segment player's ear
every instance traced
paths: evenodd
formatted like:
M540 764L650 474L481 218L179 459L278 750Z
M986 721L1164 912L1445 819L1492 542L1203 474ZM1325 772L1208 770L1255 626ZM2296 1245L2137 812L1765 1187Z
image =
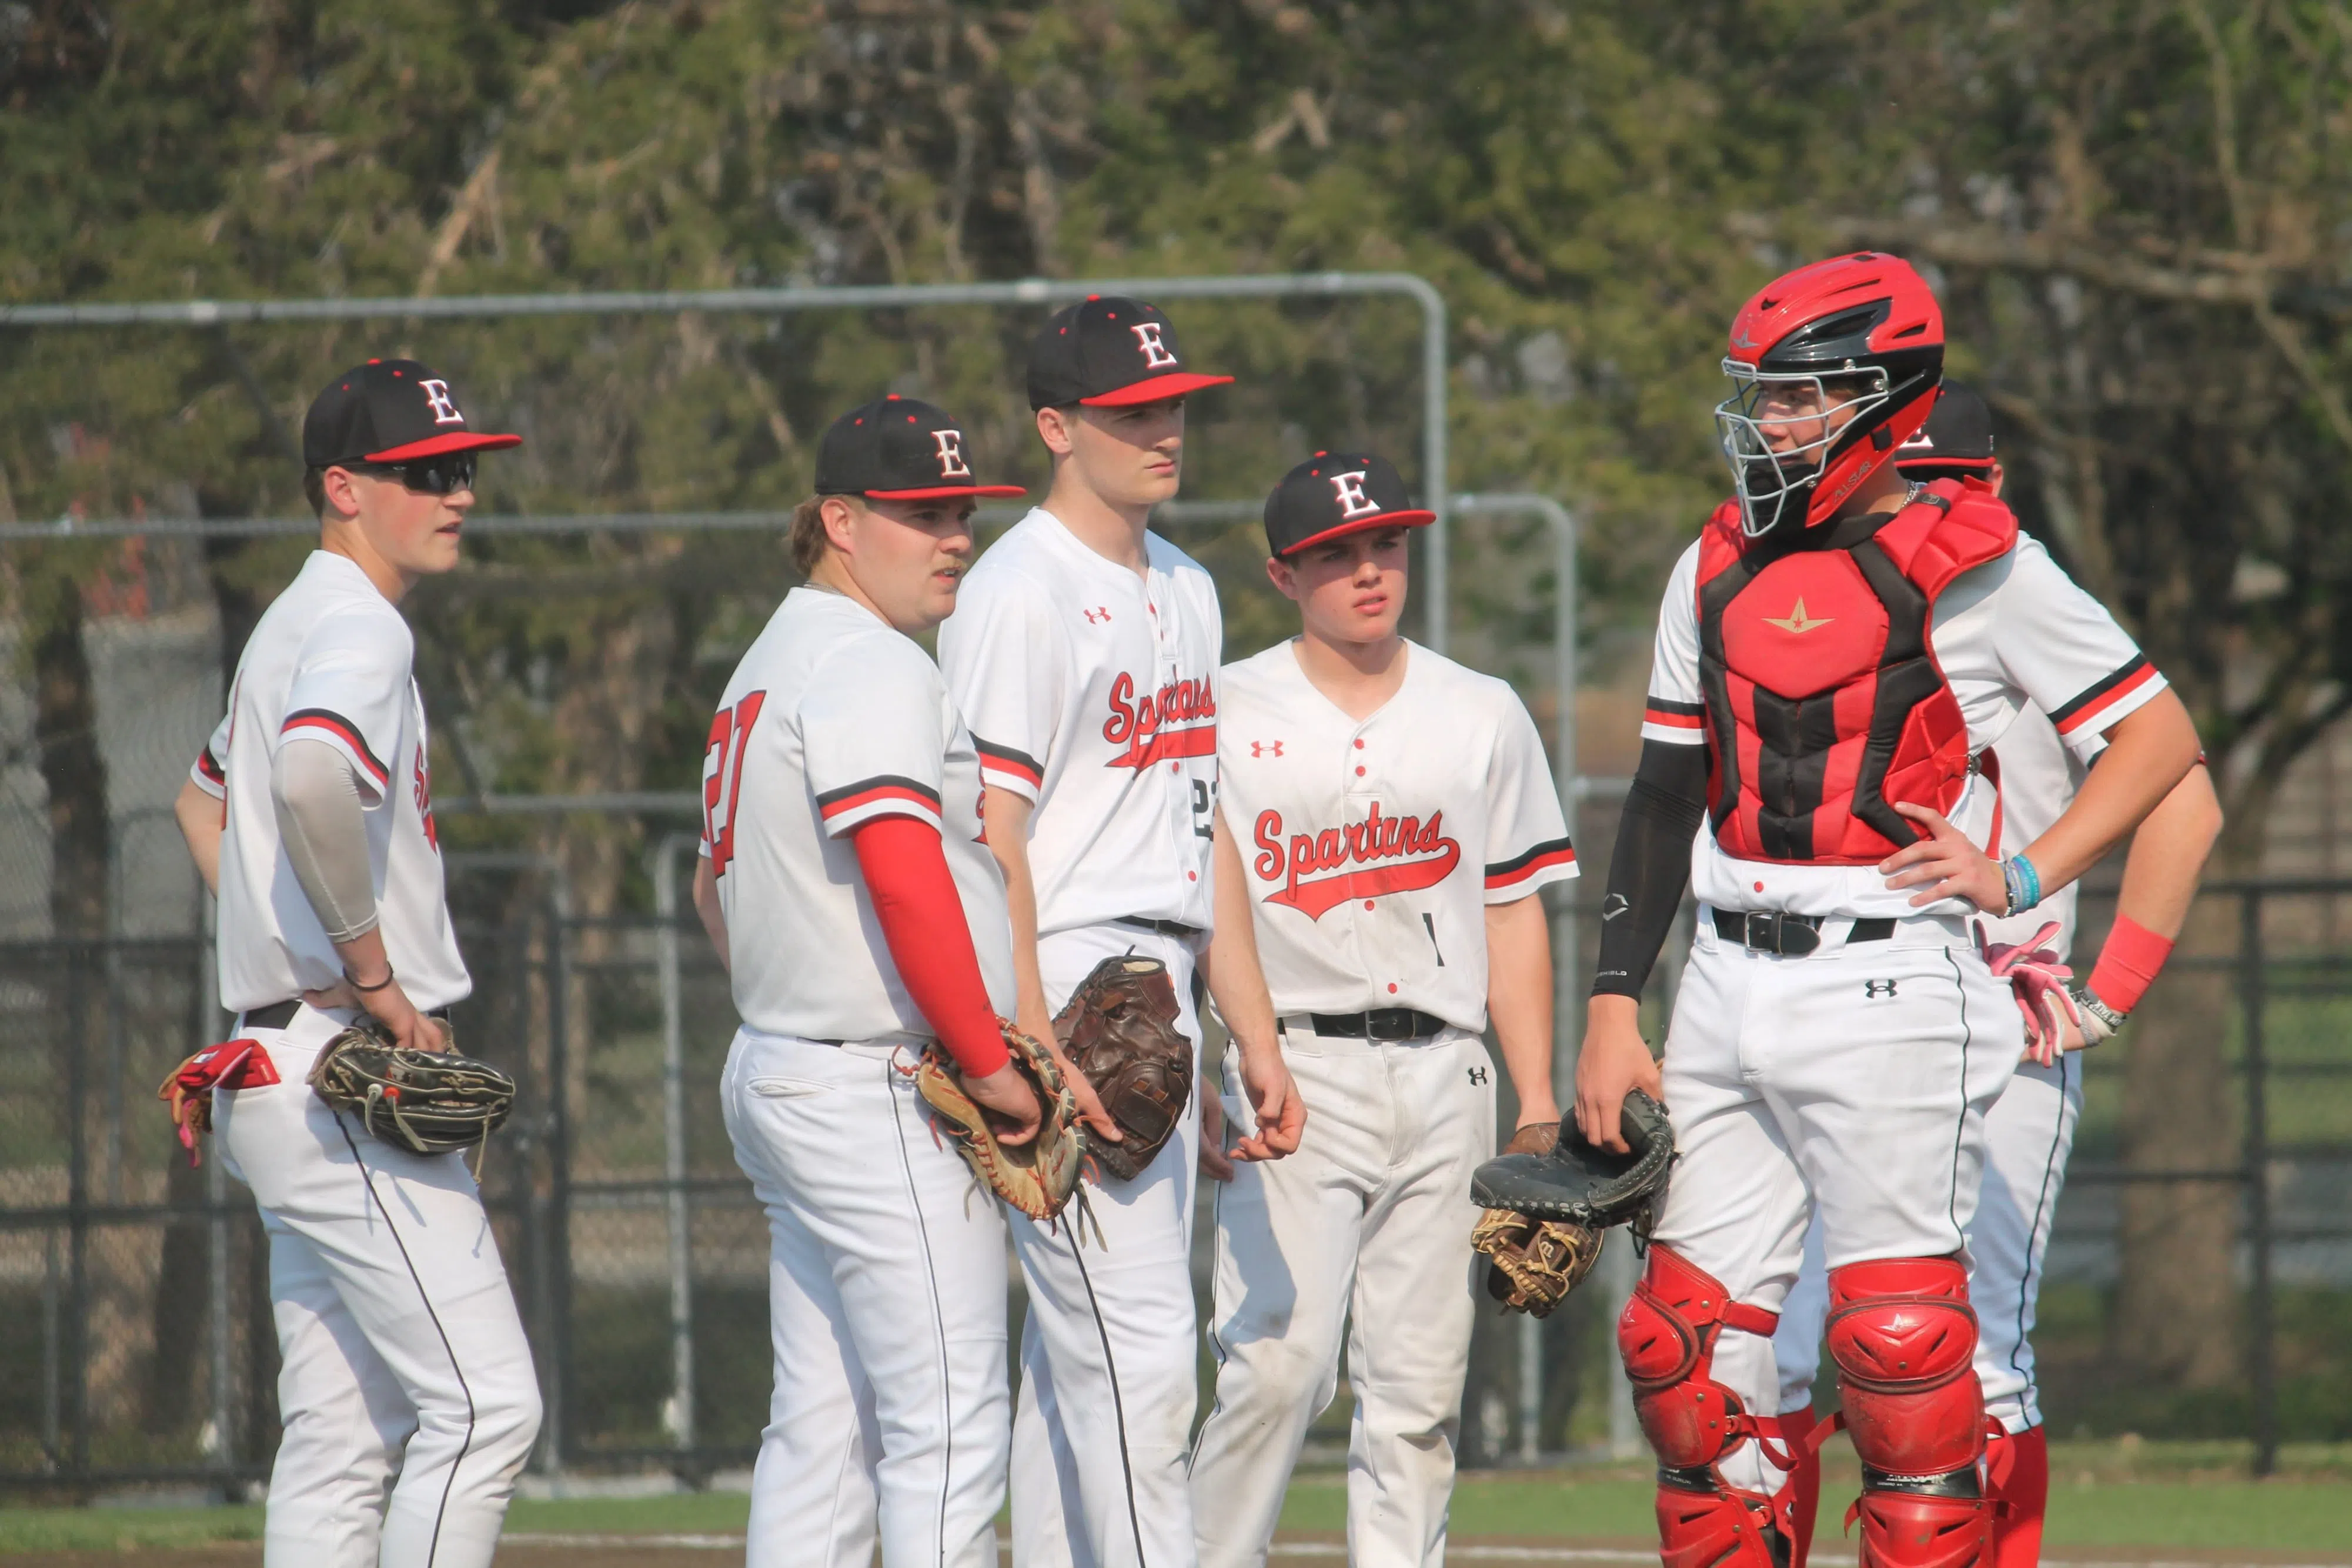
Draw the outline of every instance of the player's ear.
M340 465L329 465L320 476L320 487L323 502L321 520L350 520L357 517L361 505L355 476L348 469Z
M1071 427L1076 423L1077 405L1067 407L1050 406L1037 409L1034 415L1037 430L1042 441L1055 456L1066 456L1072 451L1074 443Z
M858 508L848 497L828 495L821 502L820 514L827 541L833 549L846 554L854 553L852 543L854 527Z
M1270 555L1265 561L1266 575L1272 586L1286 598L1297 601L1299 596L1297 588L1295 570L1290 563L1279 557Z

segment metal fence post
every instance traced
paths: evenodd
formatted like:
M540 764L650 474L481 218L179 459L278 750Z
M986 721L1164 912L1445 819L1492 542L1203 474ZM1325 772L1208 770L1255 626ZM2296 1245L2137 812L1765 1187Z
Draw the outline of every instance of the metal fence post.
M2245 1116L2243 1153L2251 1269L2249 1354L2252 1400L2253 1474L2262 1477L2274 1473L2278 1446L2273 1281L2273 1221L2270 1192L2266 1095L2265 970L2263 956L2263 894L2251 886L2241 892L2241 987Z
M548 1352L555 1366L550 1383L555 1394L543 1413L549 1435L548 1453L557 1472L571 1457L568 1427L569 1406L574 1387L572 1350L571 1152L569 1141L569 1014L571 907L559 880L548 896L551 1096L549 1152L551 1164L549 1249L551 1265L551 1339Z
M234 1468L236 1454L234 1420L230 1268L230 1192L224 1162L217 1153L206 1166L207 1239L207 1333L210 1364L210 1456L215 1467L226 1473ZM198 994L195 1049L204 1049L221 1022L215 963L216 910L214 899L199 888Z
M668 1226L669 1300L673 1392L667 1417L676 1449L689 1453L697 1443L692 1301L691 1208L688 1187L686 1072L677 880L680 856L693 854L698 840L691 833L667 836L655 852L654 879L658 931L659 981L662 999L665 1173Z

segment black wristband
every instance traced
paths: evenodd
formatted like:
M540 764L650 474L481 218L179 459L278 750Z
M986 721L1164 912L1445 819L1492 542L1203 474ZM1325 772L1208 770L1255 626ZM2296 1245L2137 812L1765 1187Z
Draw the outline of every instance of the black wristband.
M388 966L385 977L381 981L371 985L360 983L346 967L343 972L343 977L352 989L363 995L381 991L392 986L396 977L395 972Z

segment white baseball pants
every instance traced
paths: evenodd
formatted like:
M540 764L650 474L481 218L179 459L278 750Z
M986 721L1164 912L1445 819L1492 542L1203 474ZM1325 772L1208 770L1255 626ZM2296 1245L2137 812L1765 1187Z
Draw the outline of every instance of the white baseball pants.
M1348 1560L1358 1568L1437 1568L1443 1563L1461 1401L1474 1319L1471 1175L1495 1146L1496 1072L1481 1037L1456 1029L1416 1043L1322 1036L1287 1027L1284 1053L1309 1117L1300 1148L1283 1161L1241 1165L1217 1195L1216 1306L1211 1338L1219 1364L1214 1404L1198 1439L1191 1474L1202 1568L1258 1568L1265 1563L1289 1479L1310 1424L1335 1396L1344 1325L1355 1405L1349 1444ZM1234 1058L1227 1055L1225 1113L1242 1130L1255 1126Z
M2079 1053L2068 1052L2052 1068L2023 1063L1985 1118L1985 1166L1979 1205L1969 1232L1971 1301L1979 1322L1975 1364L1989 1411L2012 1436L2042 1424L2031 1335L2056 1207L2082 1105L2082 1066ZM1827 1309L1827 1284L1818 1223L1808 1232L1803 1269L1784 1306L1774 1344L1781 1387L1780 1409L1787 1412L1809 1406L1820 1361Z
M215 1092L216 1145L227 1170L252 1188L268 1237L270 1290L282 1360L278 1389L283 1433L268 1487L264 1548L265 1568L481 1568L490 1563L515 1480L536 1438L542 1409L531 1354L475 1182L460 1154L422 1157L381 1142L321 1102L305 1082L319 1051L352 1016L301 1009L285 1030L252 1030L281 1077L276 1085Z
M1014 1568L1191 1568L1195 1550L1186 1468L1197 1393L1197 1326L1189 1262L1199 1129L1198 1103L1190 1102L1178 1132L1138 1178L1085 1185L1092 1219L1082 1219L1076 1204L1050 1227L1012 1214L1008 1220L1029 1293L1011 1483ZM1131 952L1167 963L1180 1003L1179 1027L1197 1046L1200 1031L1192 995L1194 956L1189 943L1146 930L1113 925L1041 936L1041 978L1055 1011L1101 959Z
M1654 1239L1719 1281L1732 1300L1777 1312L1798 1275L1808 1222L1819 1214L1826 1266L1961 1252L1977 1204L1984 1155L1984 1116L2009 1082L2022 1051L2021 1022L2006 987L1983 967L1957 919L1907 919L1892 939L1846 946L1844 920L1831 921L1821 950L1801 957L1759 953L1722 940L1703 908L1663 1058L1664 1090L1680 1155ZM1711 1374L1759 1414L1779 1410L1780 1379L1771 1340L1726 1326L1717 1342ZM1786 1479L1748 1441L1723 1461L1724 1479L1732 1487L1769 1494Z
M1005 1238L998 1203L934 1129L908 1071L914 1060L907 1041L831 1044L738 1030L721 1078L722 1112L738 1160L769 1216L773 1395L753 1476L747 1557L748 1568L869 1568L878 1537L884 1568L996 1568L993 1519L1003 1500L1010 1422L1005 1363Z

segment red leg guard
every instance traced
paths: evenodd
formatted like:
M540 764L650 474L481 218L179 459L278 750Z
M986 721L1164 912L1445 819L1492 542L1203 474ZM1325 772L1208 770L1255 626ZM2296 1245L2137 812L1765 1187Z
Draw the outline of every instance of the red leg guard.
M1777 1324L1777 1314L1729 1301L1726 1287L1664 1245L1651 1246L1646 1270L1618 1322L1619 1346L1633 1386L1638 1417L1662 1466L1683 1470L1711 1467L1759 1430L1736 1392L1711 1380L1711 1360L1717 1339L1725 1325L1769 1338Z
M1861 1568L1983 1568L1990 1557L1992 1505L1983 1495L1978 1468L1984 1448L1986 1422L1980 1388L1971 1368L1977 1322L1968 1303L1966 1272L1956 1258L1873 1260L1832 1270L1828 1347L1838 1370L1846 1427L1864 1468L1864 1494L1855 1508L1862 1523Z
M1774 1499L1725 1488L1709 1490L1693 1490L1661 1479L1656 1500L1662 1568L1783 1568L1786 1562L1775 1546L1785 1536L1774 1516Z
M2005 1448L2006 1463L1988 1466L1995 1479L1989 1491L1997 1504L1991 1532L1991 1568L2037 1568L2049 1488L2047 1440L2044 1429L2038 1426L2021 1433L1992 1437L1988 1448L1997 1459Z
M1810 1408L1783 1413L1778 1419L1780 1441L1796 1461L1784 1491L1791 1543L1790 1568L1806 1568L1818 1514L1822 1473L1818 1450L1806 1442L1817 1422Z

